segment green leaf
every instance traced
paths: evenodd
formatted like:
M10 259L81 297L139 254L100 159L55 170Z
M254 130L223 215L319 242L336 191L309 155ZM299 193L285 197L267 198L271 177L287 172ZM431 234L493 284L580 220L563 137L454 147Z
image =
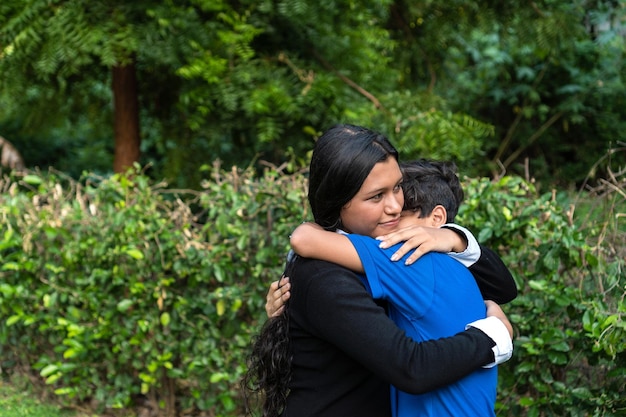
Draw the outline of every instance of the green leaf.
M169 325L170 321L170 314L166 312L165 312L161 314L160 318L160 322L163 327L167 327Z
M64 388L59 388L54 390L54 392L55 394L60 396L65 395L74 395L76 392L76 388L66 387L62 387Z
M63 374L59 372L54 374L53 374L47 378L46 379L46 384L49 385L53 384L63 376Z
M530 280L528 284L533 290L540 291L545 291L548 289L548 285L547 281L543 280Z
M534 404L534 399L530 397L523 397L519 399L519 404L524 407L528 407Z
M602 329L605 329L615 323L619 320L619 316L616 314L612 314L614 315L610 315L603 320L602 325Z
M131 248L126 250L126 254L127 254L133 258L139 260L143 259L144 257L143 253L139 250L135 248Z
M124 299L117 304L117 310L121 312L125 312L126 311L133 305L133 301L132 301L128 299Z
M237 312L241 307L243 303L241 299L240 298L236 298L233 302L231 306L231 311L233 312Z
M560 341L560 342L553 344L551 346L552 349L560 352L568 352L570 351L570 347L568 343L564 341Z
M508 207L504 206L502 208L502 212L504 216L507 221L511 221L513 218L511 210Z
M586 310L583 314L582 320L583 326L583 327L586 331L590 331L591 330L592 320L592 314L590 310Z
M54 373L58 371L58 366L54 364L50 364L46 366L40 371L40 375L45 378Z
M19 271L20 267L18 263L14 262L7 262L3 264L1 269L4 270L8 270Z
M225 312L226 308L226 304L224 299L219 299L216 304L217 312L218 316L223 316Z
M43 181L41 177L31 174L30 174L23 177L23 181L31 185L38 185L42 183Z
M225 380L228 378L228 374L223 372L216 372L218 373L213 373L210 378L210 382L213 384L214 384L223 380Z
M64 359L68 359L73 357L77 355L77 350L73 348L68 348L63 354Z

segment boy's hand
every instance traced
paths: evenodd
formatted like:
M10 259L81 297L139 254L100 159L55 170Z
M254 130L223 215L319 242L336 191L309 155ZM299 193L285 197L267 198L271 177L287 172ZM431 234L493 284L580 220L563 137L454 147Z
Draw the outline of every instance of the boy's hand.
M511 324L507 317L499 305L493 301L489 300L485 300L485 304L487 308L487 317L494 316L501 320L505 325L512 339L513 339L513 329Z
M400 259L411 250L415 249L411 255L406 260L405 264L409 265L413 263L423 255L429 252L462 252L466 249L467 244L457 232L444 228L438 228L418 226L411 226L376 238L381 241L380 248L387 248L403 241L405 242L394 254L391 258L392 262Z
M280 316L284 310L285 304L290 297L290 287L289 278L283 275L280 280L272 282L267 294L265 307L266 313L269 318Z

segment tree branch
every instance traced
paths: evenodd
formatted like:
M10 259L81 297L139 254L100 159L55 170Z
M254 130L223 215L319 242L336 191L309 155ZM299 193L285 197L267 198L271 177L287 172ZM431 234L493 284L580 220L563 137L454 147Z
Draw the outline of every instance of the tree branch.
M551 126L559 119L563 116L564 112L560 111L552 116L549 120L544 123L529 139L526 145L521 146L517 149L503 162L503 166L506 168L530 145L534 142Z
M342 74L336 69L327 61L315 50L313 50L313 54L320 62L324 67L336 75L345 83L354 89L373 103L376 108L382 111L389 116L393 116L393 114L383 106L381 102L372 94L349 78Z
M526 99L525 99L519 112L516 116L513 122L510 126L505 137L498 148L497 152L492 160L493 163L498 164L504 153L508 147L520 122L523 115L523 109L528 103ZM546 63L532 85L533 90L537 87L543 78L547 70L548 66ZM505 161L505 163L501 164L505 169L508 165ZM511 158L510 157L506 159L508 162Z

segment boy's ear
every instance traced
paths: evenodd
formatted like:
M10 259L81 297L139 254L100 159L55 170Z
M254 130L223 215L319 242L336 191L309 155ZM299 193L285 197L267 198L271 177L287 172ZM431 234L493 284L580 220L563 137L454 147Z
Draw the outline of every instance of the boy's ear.
M447 221L447 212L445 208L441 205L436 205L438 206L435 206L430 215L434 227L439 227L446 223Z

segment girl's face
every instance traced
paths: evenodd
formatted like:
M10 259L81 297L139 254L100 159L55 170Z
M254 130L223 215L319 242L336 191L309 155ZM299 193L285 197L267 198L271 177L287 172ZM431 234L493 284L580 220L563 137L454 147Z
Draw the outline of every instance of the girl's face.
M404 202L404 198L401 186L402 174L395 158L389 157L386 161L377 163L373 168L357 193L341 210L340 214L342 225L346 232L374 237L386 234L397 229Z

